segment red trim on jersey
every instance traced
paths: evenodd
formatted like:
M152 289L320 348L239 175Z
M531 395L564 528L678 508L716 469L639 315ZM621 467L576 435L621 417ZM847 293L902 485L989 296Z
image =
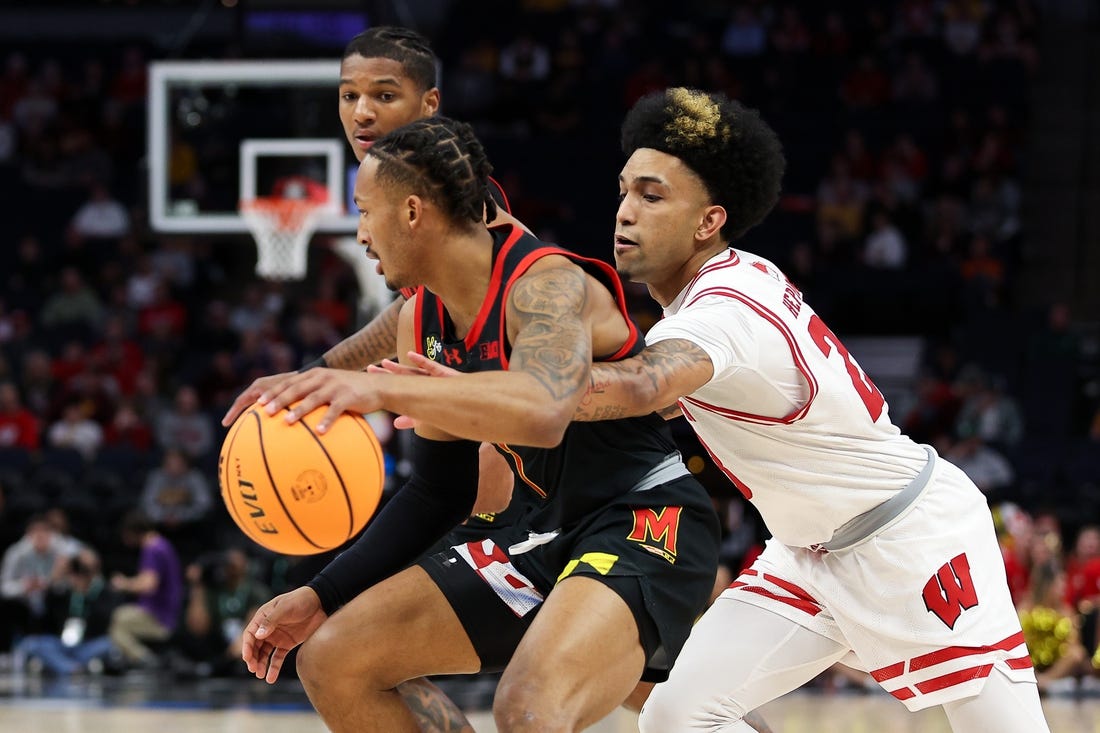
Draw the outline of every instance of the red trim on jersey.
M494 186L500 194L501 198L503 201L505 211L510 214L512 210L510 204L509 198L500 183L490 176L488 179L488 183Z
M555 255L562 256L572 261L590 263L603 270L614 287L612 294L618 309L628 326L629 334L623 345L611 356L599 359L605 361L614 361L622 358L631 351L641 337L636 325L627 312L625 294L621 281L614 269L607 262L574 254L556 246L550 245L533 250L520 261L513 271L513 276L505 286L502 302L506 305L510 290L515 281L538 260L546 256ZM506 313L502 313L500 338L502 344L507 343L506 334ZM506 370L508 361L506 355L502 354L502 361Z
M710 456L715 465L735 486L739 490L746 500L751 500L753 496L753 491L726 466L718 455L710 447L696 430L696 438ZM681 408L682 413L689 422L696 422L695 418L691 413L690 409L684 404L686 398L681 398L678 402Z
M909 688L901 688L890 692L890 694L900 701L908 700L916 696L915 692Z
M1007 651L1012 650L1024 644L1023 632L1018 632L992 645L973 647L956 646L948 647L915 657L905 662L897 662L869 672L872 678L881 683L900 676L906 671L907 664L909 673L931 668L956 659L998 651ZM959 684L988 676L994 664L984 663L917 683L914 686L922 693L935 692ZM1026 669L1032 666L1030 655L1005 660L1010 669ZM907 699L914 694L907 688L902 688L890 693L899 699Z
M897 662L869 673L877 682L882 682L899 676L905 672L905 662Z
M502 275L507 253L515 244L525 232L519 227L509 224L513 228L502 245L491 272L488 290L480 308L478 314L463 340L467 349L471 349L477 342L482 330L495 302L497 292L502 284ZM504 358L505 368L507 368L506 358ZM440 323L444 322L441 317Z
M1022 631L991 646L969 647L957 646L949 647L916 657L909 661L909 670L914 671L930 667L961 657L987 653L996 650L1008 651L1024 643L1024 637Z
M914 684L917 690L924 694L941 691L954 686L975 680L987 678L994 665L990 663L957 671Z
M418 297L414 309L414 341L416 352L422 354L423 336L422 326L423 322L422 314L423 310L423 298ZM419 294L419 288L416 293Z
M699 270L693 277L685 289L685 292L689 292L694 285L703 275L722 268L735 266L740 264L740 258L736 250L731 249L727 249L727 258L718 262L714 262L706 265Z
M822 612L822 607L807 591L792 583L776 576L766 573L760 574L751 568L743 571L737 580L730 584L729 588L747 591L784 603L813 616ZM765 581L777 586L795 597L783 596L757 585L752 585L739 579L746 576L750 577L759 576Z
M706 289L694 295L682 308L687 308L702 298L713 295L732 298L746 305L778 330L787 342L797 367L809 383L810 393L804 405L797 410L781 418L753 414L713 405L689 396L681 398L704 410L734 419L762 424L790 424L802 418L810 408L818 391L818 384L799 348L791 331L777 314L739 291L723 287L715 287Z

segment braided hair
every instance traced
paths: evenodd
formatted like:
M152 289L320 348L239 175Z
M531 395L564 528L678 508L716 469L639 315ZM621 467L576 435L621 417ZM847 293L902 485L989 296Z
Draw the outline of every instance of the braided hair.
M778 201L786 161L779 138L755 110L745 107L721 94L679 87L645 96L629 111L622 126L622 148L628 157L639 148L653 149L677 157L700 178L714 203L726 209L728 218L720 233L728 241L732 241L760 222Z
M435 116L415 121L386 134L367 150L367 155L379 161L376 176L378 180L401 185L439 206L452 221L470 224L494 219L497 207L490 192L488 179L492 169L482 146L469 125L443 116Z
M359 55L365 58L386 58L400 63L405 73L417 86L421 91L427 91L437 86L438 60L425 37L412 30L395 26L378 26L359 33L348 42L343 53L342 60L354 55Z

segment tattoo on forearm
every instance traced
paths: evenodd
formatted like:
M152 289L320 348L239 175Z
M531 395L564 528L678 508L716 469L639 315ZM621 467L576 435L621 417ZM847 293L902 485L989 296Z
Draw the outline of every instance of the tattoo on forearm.
M418 678L398 685L396 689L416 720L422 733L474 733L474 730L460 709L436 686L424 678Z
M398 299L364 327L329 350L324 356L329 367L348 370L361 370L386 358L393 358L396 354L396 334L402 300Z
M675 376L695 370L710 369L709 359L703 350L689 340L669 339L649 346L638 356L618 362L601 362L593 367L587 389L579 404L574 419L588 421L611 419L653 411L668 419L676 416L680 410L674 401L680 397L672 387Z
M514 288L511 303L519 335L513 347L511 361L515 368L531 374L557 399L567 397L583 387L591 362L591 340L582 318L586 297L586 277L579 269L559 268L523 277Z

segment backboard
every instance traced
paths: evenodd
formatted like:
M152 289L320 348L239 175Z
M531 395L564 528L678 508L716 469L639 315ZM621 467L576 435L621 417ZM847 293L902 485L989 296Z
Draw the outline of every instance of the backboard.
M253 61L176 61L151 63L149 75L148 148L148 178L150 221L156 231L199 233L248 233L248 229L238 210L238 201L270 194L275 181L290 176L308 176L325 185L339 211L326 216L317 224L320 231L353 234L357 223L347 198L357 165L346 141L337 115L339 60Z

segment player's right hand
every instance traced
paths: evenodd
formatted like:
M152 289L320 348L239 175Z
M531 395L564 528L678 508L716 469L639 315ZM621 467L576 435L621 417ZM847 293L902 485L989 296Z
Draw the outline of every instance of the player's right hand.
M258 398L268 390L273 388L278 389L284 381L295 376L298 372L286 372L262 377L253 381L251 385L239 394L222 419L221 424L225 427L230 427L240 414L255 403Z
M278 596L258 608L242 634L242 657L249 671L257 677L271 684L277 680L286 656L291 650L308 639L327 618L316 593L306 585L295 590Z

